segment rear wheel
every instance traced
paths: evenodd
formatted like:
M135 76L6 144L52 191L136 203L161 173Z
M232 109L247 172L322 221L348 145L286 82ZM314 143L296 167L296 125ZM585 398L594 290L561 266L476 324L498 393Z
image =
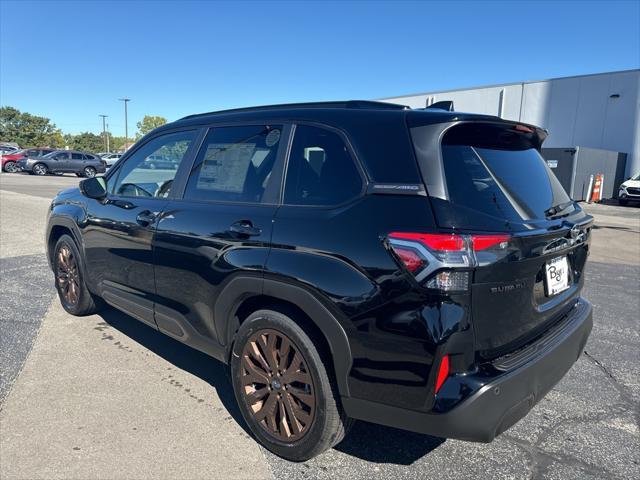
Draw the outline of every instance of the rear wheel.
M96 174L96 169L92 167L88 166L83 169L83 176L87 178L93 178Z
M292 461L303 461L313 457L330 448L342 440L351 423L341 408L335 383L313 342L301 327L284 314L269 310L260 310L249 316L241 326L236 338L231 363L232 378L235 395L244 419L259 442L275 454Z
M43 176L47 174L48 173L48 169L46 165L41 163L38 163L32 167L32 172L37 175Z
M8 161L4 166L4 171L8 173L13 173L17 171L17 167L15 162L11 161Z
M62 235L55 245L53 264L55 276L55 284L62 306L67 312L77 316L89 315L97 312L102 304L100 298L90 293L84 281L84 275L81 266L80 259L80 255L73 239L67 235Z

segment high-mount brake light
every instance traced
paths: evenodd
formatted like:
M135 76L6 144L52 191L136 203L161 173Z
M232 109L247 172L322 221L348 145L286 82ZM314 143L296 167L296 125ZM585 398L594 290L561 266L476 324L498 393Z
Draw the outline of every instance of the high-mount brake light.
M518 131L529 133L534 133L534 129L530 127L524 125L518 124L519 125L515 125L514 129Z
M497 260L499 255L508 253L507 248L511 240L509 235L503 234L465 234L443 233L392 232L387 236L388 243L394 253L416 280L428 288L447 292L468 291L471 276L469 269Z

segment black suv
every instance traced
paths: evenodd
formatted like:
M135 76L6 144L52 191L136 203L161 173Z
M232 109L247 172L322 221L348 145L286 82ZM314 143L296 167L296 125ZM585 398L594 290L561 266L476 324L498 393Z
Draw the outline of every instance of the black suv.
M545 130L492 117L433 109L419 110L378 102L350 101L251 108L190 116L161 127L144 137L103 177L83 180L79 189L64 190L52 202L46 235L49 258L62 306L73 315L93 314L104 301L138 320L229 365L234 391L244 419L257 439L270 450L290 460L305 460L340 442L355 418L443 437L488 442L519 420L557 383L580 356L592 326L592 306L581 297L592 221L566 194L539 154ZM146 168L160 154L179 168Z
M29 172L36 175L46 175L49 173L74 173L78 176L85 177L93 177L98 173L104 173L106 170L106 162L102 160L94 154L80 151L54 150L42 156L28 156L19 160L16 165L23 171Z

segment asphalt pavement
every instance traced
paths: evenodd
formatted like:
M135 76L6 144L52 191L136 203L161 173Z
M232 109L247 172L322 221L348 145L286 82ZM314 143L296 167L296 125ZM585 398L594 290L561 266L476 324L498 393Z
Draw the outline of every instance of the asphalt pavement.
M38 177L4 174L0 176L0 330L0 478L287 478L296 479L333 478L420 478L459 479L532 478L567 479L640 478L640 229L640 208L588 204L584 207L597 218L584 295L594 304L594 330L582 356L566 376L522 421L488 445L430 437L358 421L349 436L339 446L308 462L295 464L281 459L260 448L248 434L236 408L224 366L112 309L82 319L65 314L54 295L51 273L43 259L43 223L49 200L58 190L78 184L77 177Z

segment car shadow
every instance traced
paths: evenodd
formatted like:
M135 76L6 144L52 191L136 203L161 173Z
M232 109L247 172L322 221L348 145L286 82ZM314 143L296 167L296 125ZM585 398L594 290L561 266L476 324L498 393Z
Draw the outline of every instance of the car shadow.
M98 315L109 325L178 368L194 375L211 385L215 390L223 405L229 414L248 435L252 435L241 414L236 402L229 376L228 367L221 362L178 341L138 321L124 313L110 307L105 309ZM338 451L371 462L410 465L442 444L445 439L414 433L361 421L357 421L345 439L334 448Z
M194 375L211 385L215 390L223 405L235 421L244 429L247 434L251 434L237 406L229 376L227 366L221 362L178 341L140 322L126 314L108 306L99 315L106 323L141 345L164 359L178 368Z
M404 465L410 465L431 452L444 443L446 439L406 431L362 421L357 421L345 439L339 444L333 447L338 451L369 462Z

